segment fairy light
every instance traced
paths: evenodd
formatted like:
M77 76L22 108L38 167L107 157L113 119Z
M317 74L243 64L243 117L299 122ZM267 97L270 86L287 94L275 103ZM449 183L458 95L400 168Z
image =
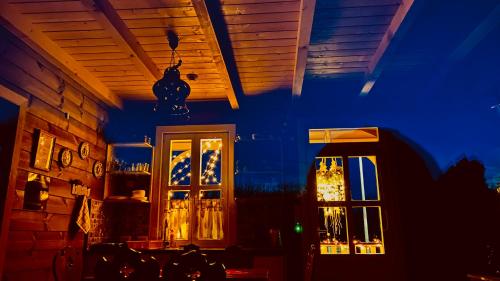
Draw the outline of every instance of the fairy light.
M316 171L317 191L317 197L318 201L345 201L345 196L344 177L342 163L337 164L337 157L329 157L330 163L329 169L327 163L327 158L321 158L319 165L319 169Z
M171 175L171 180L173 185L177 185L181 182L182 182L191 177L191 173L189 171L186 175L182 175L186 169L187 169L191 166L189 164L185 164L176 170L176 172ZM172 156L172 160L176 159L178 157L180 158L178 162L179 163L185 163L186 160L191 156L189 152L184 156L180 155L175 156ZM176 164L172 169L172 170L179 165L180 164Z
M222 145L221 141L217 139L212 140L206 140L204 144L203 154L207 154L212 147L214 143L216 144L218 143L217 149L214 150L208 158L207 164L200 178L204 184L208 184L212 183L221 185L216 176L215 175L215 170L217 166L219 159L219 155L221 151Z

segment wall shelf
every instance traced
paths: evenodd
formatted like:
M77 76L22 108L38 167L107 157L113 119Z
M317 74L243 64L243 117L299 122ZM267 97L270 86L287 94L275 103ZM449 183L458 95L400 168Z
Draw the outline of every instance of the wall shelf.
M150 204L150 201L145 201L128 198L126 199L114 199L108 198L104 200L104 202L109 203L122 203L139 204Z

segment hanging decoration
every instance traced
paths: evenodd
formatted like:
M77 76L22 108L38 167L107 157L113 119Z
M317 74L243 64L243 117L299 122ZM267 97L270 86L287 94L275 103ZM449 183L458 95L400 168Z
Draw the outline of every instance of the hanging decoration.
M319 159L319 169L316 170L317 196L317 201L345 201L345 193L344 176L342 163L342 159L338 157L324 157ZM328 167L327 159L330 163L330 167Z
M344 209L340 207L324 207L324 225L327 232L327 237L332 240L327 242L337 243L342 232L343 225L342 224L342 218L344 215Z
M176 51L179 41L178 35L171 31L170 30L167 34L169 45L172 50L169 66L165 69L163 78L159 80L154 84L152 89L155 95L158 99L158 101L154 108L155 111L165 113L172 116L183 116L189 118L189 110L186 104L186 100L190 93L190 86L184 81L180 79L180 73L179 68L182 64L182 60ZM175 62L176 56L180 58L177 63Z

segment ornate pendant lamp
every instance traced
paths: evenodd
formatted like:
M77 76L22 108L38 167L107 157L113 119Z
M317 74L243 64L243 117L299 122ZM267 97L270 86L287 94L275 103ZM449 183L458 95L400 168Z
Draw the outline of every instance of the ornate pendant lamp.
M190 86L185 81L181 80L179 68L183 62L175 50L177 48L179 40L177 34L171 31L167 32L167 37L171 50L171 57L169 66L165 69L163 78L159 80L154 84L152 89L155 95L159 99L154 109L156 112L165 113L174 116L183 116L189 118L189 110L186 103L186 100L190 93ZM176 54L179 59L177 63L175 63Z

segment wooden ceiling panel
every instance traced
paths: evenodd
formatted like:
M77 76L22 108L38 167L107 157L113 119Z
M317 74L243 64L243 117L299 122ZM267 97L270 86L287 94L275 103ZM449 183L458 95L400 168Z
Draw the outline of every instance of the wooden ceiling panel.
M213 59L209 57L183 57L182 60L184 65L184 61L186 63L209 64L213 64ZM152 60L157 64L169 64L172 58L164 56L160 56L156 57L157 56L151 56ZM174 63L177 63L177 60L175 60ZM182 64L180 68L182 71ZM211 67L216 67L212 65Z
M286 39L295 39L296 37L296 31L276 31L274 32L256 32L234 33L230 33L230 37L231 41L251 41L271 39L273 40Z
M238 62L238 66L241 68L257 67L262 66L266 66L270 68L274 66L288 66L293 67L295 61L292 59L288 59L286 60L282 60L262 61L242 61Z
M103 30L80 31L74 31L68 30L70 31L60 31L48 32L44 32L44 34L54 41L59 44L59 40L73 40L96 39L111 39L110 35L105 31Z
M18 11L24 14L27 13L31 14L36 13L41 13L64 12L83 12L87 11L87 7L84 6L79 0L67 1L15 1L9 0L10 6L12 6Z
M299 10L300 2L296 1L286 2L266 3L244 4L226 4L222 6L222 13L225 15L243 15L250 14L273 13L298 12Z
M121 10L117 10L117 11L121 18L126 20L131 19L143 19L166 18L172 18L193 17L197 17L193 7L168 7L166 8L138 8Z
M268 47L280 47L287 46L296 47L296 39L281 39L277 40L273 39L268 39L270 40L247 41L239 41L231 42L233 49L237 49L246 48L251 49L255 48Z
M206 6L209 0L6 0L7 5L21 15L36 31L41 33L63 53L60 57L70 57L76 69L85 69L89 81L98 81L105 95L117 94L124 98L155 99L150 88L169 65L171 52L166 37L167 29L179 34L180 43L176 53L184 60L180 69L184 80L188 73L199 74L195 81L188 81L192 89L191 100L215 99L228 99L234 108L238 107L232 81L226 63L228 53L223 54L217 32L227 32L228 44L233 49L229 53L237 71L243 94L252 95L264 93L279 89L292 89L296 93L296 81L303 81L303 72L316 77L331 77L357 73L366 73L374 65L375 57L388 41L388 29L394 25L395 16L401 8L401 2L410 0L219 0L220 9L212 11ZM301 71L297 71L299 56L302 57ZM218 16L222 16L223 22L212 23ZM302 34L310 29L307 37ZM214 16L208 13L221 13Z
M298 25L298 21L282 21L284 22L262 23L258 23L236 24L228 25L227 27L228 31L232 34L237 33L260 32L265 32L288 31L297 31Z
M192 6L191 0L151 0L147 1L133 0L110 0L111 4L118 10L123 9L135 9L158 8L171 8L188 7Z
M278 88L291 88L293 71L297 40L297 33L299 17L300 1L251 1L247 0L235 1L221 1L221 10L225 20L231 45L233 49L234 59L244 94L251 95L268 92ZM288 74L276 75L277 70Z
M400 5L401 0L337 0L333 1L317 0L316 10L311 37L306 68L309 75L318 76L325 75L329 78L336 74L357 73L363 74L368 72L368 66L381 42L383 37L392 21L395 13Z
M93 21L82 21L60 22L52 22L36 23L34 24L39 30L44 31L64 31L68 30L77 31L87 31L100 30L104 30L102 26L96 21L92 20Z
M139 28L131 28L130 30L138 39L141 37L151 37L155 36L163 38L164 42L166 41L166 34L169 27L165 26L166 27L161 27ZM181 38L193 35L203 35L203 32L200 26L193 26L185 27L187 26L181 27L178 26L170 28L170 29L178 34L180 38Z
M293 71L273 71L273 68L270 68L270 69L266 71L254 72L250 72L240 73L240 75L239 75L241 79L250 78L270 78L287 76L291 76L293 75Z
M84 48L87 47L96 47L98 48L104 46L115 46L116 44L113 40L113 39L109 37L109 38L84 39L66 39L54 40L59 46L63 48L67 47L71 47L75 48L80 47Z
M390 5L399 5L402 0L334 0L336 1L328 0L321 0L323 1L318 1L317 6L319 9L330 8L341 8L362 7L385 6Z
M117 44L116 46L112 40L110 45L93 46L63 47L62 48L69 54L87 54L106 53L113 53L117 52L118 49L119 51Z
M280 73L286 71L293 71L293 65L292 67L288 66L275 66L269 65L269 66L249 67L238 67L238 71L240 74L245 73L253 73L268 72L271 70L275 72L279 72Z
M379 6L373 5L374 6L354 7L347 7L337 8L339 7L332 8L322 7L315 12L315 17L328 18L344 18L357 17L380 16L393 16L399 6L396 4L394 5L383 5Z
M283 53L281 54L265 54L249 55L235 56L235 61L238 62L247 62L252 61L250 62L265 61L272 61L285 60L289 60L294 59L294 53Z
M124 19L124 21L129 28L162 28L171 27L169 28L178 27L199 27L199 22L197 16L193 17L187 17L165 18L144 18Z
M55 23L59 22L92 21L95 19L92 14L86 11L80 11L76 12L56 12L34 13L26 13L24 14L30 17L33 23L49 23L53 22Z
M147 48L147 45L156 44L162 44L167 45L167 43L165 43L165 34L161 35L163 36L136 36L137 39L140 44L143 45L143 48ZM181 44L188 43L202 43L206 42L205 36L201 34L196 34L192 33L194 34L189 34L179 35L179 39L181 43Z
M224 5L233 5L252 4L272 3L282 2L289 3L297 2L294 0L219 0L220 3Z
M263 23L291 22L298 21L298 12L283 12L281 13L263 13L255 14L233 15L228 15L224 17L226 22L228 25L239 24Z
M277 54L290 53L294 53L295 51L295 47L293 46L279 46L277 47L271 47L251 48L247 48L233 49L233 52L235 56L251 55L266 54Z

